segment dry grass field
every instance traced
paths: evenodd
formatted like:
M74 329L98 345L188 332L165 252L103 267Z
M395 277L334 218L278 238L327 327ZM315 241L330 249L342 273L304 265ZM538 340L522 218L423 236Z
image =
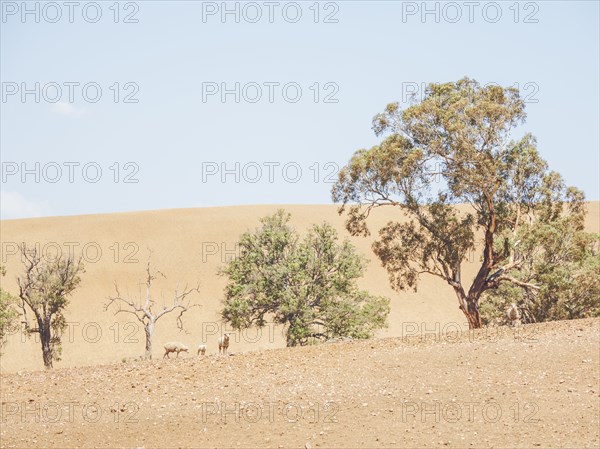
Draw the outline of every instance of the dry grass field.
M2 264L8 269L2 287L16 294L16 277L23 267L15 245L20 242L35 244L48 253L84 249L86 270L67 310L68 331L64 334L62 359L51 372L43 370L39 342L17 333L9 337L0 361L2 413L0 447L14 447L438 447L599 447L600 441L599 319L548 323L469 334L451 288L435 279L424 276L417 292L396 293L389 287L387 275L369 249L378 228L389 220L403 219L393 210L378 210L371 221L371 238L350 238L370 262L361 287L393 299L388 328L379 332L374 340L285 349L280 327L233 333L229 357L217 355L217 337L226 330L218 318L225 279L217 275L218 268L235 252L234 243L242 232L259 226L259 217L275 212L277 206L240 206L1 221ZM137 296L151 249L151 263L166 275L153 292L158 303L168 304L175 288L200 283L200 293L190 298L202 306L185 315L186 332L178 331L173 315L158 322L154 340L153 361L132 361L144 351L143 328L130 317L103 310L116 281L122 292ZM282 206L292 214L293 225L300 231L325 220L333 224L344 239L347 234L334 206L293 206ZM193 350L177 359L162 360L162 344L172 340L181 341ZM600 233L599 202L590 203L586 229ZM474 274L479 257L475 253L466 267L465 278ZM196 357L195 349L201 342L209 347L205 358Z

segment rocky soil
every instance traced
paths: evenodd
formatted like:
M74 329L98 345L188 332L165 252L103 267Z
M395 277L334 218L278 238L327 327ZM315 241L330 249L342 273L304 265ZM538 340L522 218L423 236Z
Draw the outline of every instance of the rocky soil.
M530 325L469 333L424 334L419 336L338 343L309 347L266 350L200 358L190 353L177 359L5 374L0 377L1 420L0 441L1 448L26 447L109 447L262 447L268 448L381 447L600 447L600 319Z

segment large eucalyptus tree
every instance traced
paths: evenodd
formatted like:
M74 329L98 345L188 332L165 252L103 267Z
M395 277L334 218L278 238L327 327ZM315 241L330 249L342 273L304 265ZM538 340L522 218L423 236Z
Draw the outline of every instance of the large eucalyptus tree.
M373 129L378 136L386 135L381 143L367 150L358 150L339 174L339 178L332 190L333 201L341 203L340 213L348 212L346 226L351 235L368 235L367 219L373 209L384 206L398 208L408 217L408 221L394 221L381 228L372 248L388 272L392 286L397 290L416 288L420 276L425 274L440 277L453 289L470 328L481 328L480 300L485 292L509 283L518 290L535 295L542 287L536 261L544 251L540 231L545 225L556 230L565 219L573 231L582 232L585 211L582 191L565 186L559 174L550 171L537 151L535 138L528 134L517 140L511 140L511 131L526 119L525 105L517 89L482 85L466 77L456 82L429 85L423 100L402 110L397 102L390 105L373 119ZM478 271L473 279L464 280L462 265L480 241L482 250ZM466 208L454 207L460 203L467 204Z

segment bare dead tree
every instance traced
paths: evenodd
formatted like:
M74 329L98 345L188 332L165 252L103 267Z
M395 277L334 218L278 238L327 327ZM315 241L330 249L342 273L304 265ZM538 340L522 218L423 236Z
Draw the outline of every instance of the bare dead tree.
M61 347L61 337L66 325L64 310L68 304L68 297L80 284L80 274L85 271L80 257L77 261L73 256L65 257L61 254L52 259L44 257L35 249L28 249L23 243L20 248L25 263L25 273L17 279L19 287L19 297L21 301L18 305L22 312L24 326L27 334L39 333L41 344L44 364L46 368L53 368L53 361L60 361ZM28 323L27 308L32 311L37 326L33 327Z
M166 276L158 270L152 271L150 265L149 261L146 268L145 293L145 297L140 296L137 301L122 295L116 282L115 287L116 295L109 297L104 309L106 311L114 304L117 308L115 315L122 313L127 313L135 316L138 321L144 326L145 336L145 359L152 359L152 340L156 324L159 319L168 314L175 311L179 312L177 319L177 325L180 330L184 330L182 318L184 313L195 307L199 307L199 304L192 304L186 299L191 293L195 292L199 293L199 283L195 288L190 288L186 285L181 293L178 286L175 290L171 305L163 305L162 309L158 311L154 310L156 303L151 294L152 284L159 276L166 279Z

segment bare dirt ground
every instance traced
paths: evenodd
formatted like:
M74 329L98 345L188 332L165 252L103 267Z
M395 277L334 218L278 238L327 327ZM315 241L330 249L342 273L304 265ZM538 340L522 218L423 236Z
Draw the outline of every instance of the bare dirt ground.
M424 334L406 338L391 338L239 353L228 356L184 354L177 359L2 374L1 379L2 421L0 447L267 447L271 448L368 447L600 447L600 319L540 324L467 333Z

